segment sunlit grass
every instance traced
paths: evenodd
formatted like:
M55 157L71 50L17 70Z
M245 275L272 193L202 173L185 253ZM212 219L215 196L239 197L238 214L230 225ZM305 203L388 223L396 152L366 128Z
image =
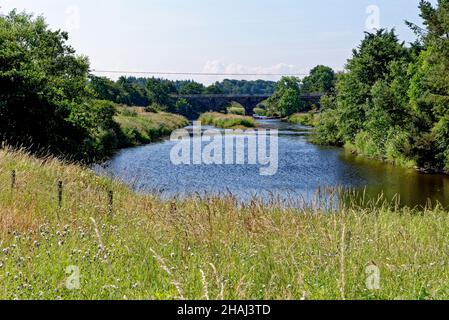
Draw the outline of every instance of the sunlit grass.
M125 144L130 145L135 145L152 142L157 139L169 135L174 130L188 125L187 119L179 115L161 112L157 113L153 113L145 112L143 108L119 107L118 112L114 119L120 126L126 140Z
M449 214L441 208L413 210L380 202L375 206L360 207L353 202L333 212L318 203L301 209L285 208L280 203L264 204L257 201L242 206L231 196L220 198L195 197L185 200L162 201L157 196L136 194L120 183L95 175L92 171L51 158L37 159L22 152L2 150L0 156L0 298L7 299L205 299L236 299L441 299L449 297ZM369 264L380 268L380 289L372 291L366 287L366 268ZM67 290L67 266L80 267L80 290ZM58 207L57 184L61 180L64 186L62 208ZM110 216L108 194L111 189L114 193L113 212ZM11 170L17 173L15 187L11 189Z
M244 116L232 114L223 114L215 112L208 112L210 113L205 113L200 116L199 121L204 125L212 125L218 128L227 129L240 129L251 128L255 127L255 122L253 118L248 116Z

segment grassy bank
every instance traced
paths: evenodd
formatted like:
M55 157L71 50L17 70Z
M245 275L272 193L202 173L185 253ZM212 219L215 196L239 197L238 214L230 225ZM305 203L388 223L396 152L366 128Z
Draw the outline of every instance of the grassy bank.
M119 183L97 176L91 171L50 158L39 160L22 153L2 150L0 157L0 299L170 299L186 298L197 299L352 299L380 299L385 298L440 299L449 297L449 275L447 250L449 246L449 213L440 209L417 211L379 204L365 209L352 205L333 213L327 212L316 205L304 210L284 209L277 204L265 205L255 202L250 205L238 206L233 198L194 198L182 201L164 202L153 196L138 195ZM380 269L380 290L368 290L366 284L374 265ZM66 285L77 267L80 273L79 290L69 290ZM62 206L58 206L58 180L63 181ZM108 193L113 190L113 209L111 215ZM11 170L16 170L15 186L11 189Z
M296 113L292 115L286 120L290 123L295 124L300 124L306 126L314 127L317 126L320 120L320 114L318 113Z
M157 113L153 113L145 112L143 108L118 107L118 112L114 119L119 125L122 133L121 146L130 146L148 143L165 136L168 136L174 130L188 125L187 119L181 116L163 112Z
M224 114L213 112L208 112L210 113L205 113L200 116L199 121L204 125L212 125L218 128L229 129L242 129L251 128L255 127L255 120L251 117L232 114Z

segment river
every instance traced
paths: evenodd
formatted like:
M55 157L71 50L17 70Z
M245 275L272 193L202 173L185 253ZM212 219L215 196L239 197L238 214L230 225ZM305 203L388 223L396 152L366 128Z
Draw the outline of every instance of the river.
M313 132L307 127L289 124L275 120L257 121L262 128L279 129L279 168L274 176L261 176L258 166L244 165L173 165L170 159L170 153L175 143L167 140L143 146L121 150L109 161L94 169L98 172L123 181L139 192L158 192L163 198L180 197L196 195L222 195L230 192L240 200L247 201L255 197L266 199L271 198L281 199L297 204L311 201L316 198L317 189L344 187L357 191L368 199L376 199L382 194L388 199L400 199L400 204L413 207L426 205L430 201L434 204L438 202L449 207L449 177L442 175L432 175L422 174L412 169L407 169L352 155L341 148L323 147L309 143L308 138Z

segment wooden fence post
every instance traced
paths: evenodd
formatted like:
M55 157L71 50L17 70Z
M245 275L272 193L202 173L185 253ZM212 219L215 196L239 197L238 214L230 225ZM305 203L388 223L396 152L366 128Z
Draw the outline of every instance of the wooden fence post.
M110 218L113 218L113 202L114 198L113 197L113 191L111 191L113 190L109 191L108 196L108 201L109 199L108 206L108 211Z
M12 170L11 175L11 189L12 191L15 187L16 183L16 171L14 170Z
M63 190L63 183L62 181L58 181L58 204L60 209L62 206Z

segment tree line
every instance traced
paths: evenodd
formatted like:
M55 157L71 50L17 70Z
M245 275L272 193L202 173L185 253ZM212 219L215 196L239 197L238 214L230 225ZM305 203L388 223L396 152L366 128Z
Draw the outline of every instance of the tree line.
M337 75L335 91L322 99L323 112L318 127L317 142L325 144L344 145L356 153L408 166L416 166L427 169L449 170L449 0L439 0L436 6L427 1L421 1L419 7L421 16L424 22L424 29L412 23L406 22L417 34L417 41L408 45L399 40L394 30L381 30L366 34L360 45L353 52L353 56L347 61L345 73Z
M117 85L110 85L110 80L91 77L89 70L89 62L87 57L76 55L75 50L67 44L68 36L66 32L50 30L43 17L36 18L29 14L12 11L8 15L0 16L0 146L6 144L15 147L22 147L32 152L61 156L72 160L93 161L109 156L116 149L134 142L138 130L122 126L118 120L126 114L117 107L116 102L128 104L147 105L151 99L162 104L169 103L165 90L170 85L153 79L144 83L150 88L156 88L149 95L139 83L140 79L120 79ZM173 117L174 124L165 123L159 131L164 132L178 123L183 123L179 117ZM152 121L145 118L137 118L137 113L127 112L136 119L146 123ZM150 136L157 136L159 132L152 132Z
M99 77L90 75L90 85L96 96L100 99L112 101L116 103L132 106L147 106L152 104L156 104L163 108L173 111L176 101L170 100L170 96L177 95L221 94L261 94L272 95L276 88L276 83L271 81L259 80L254 81L238 80L232 80L226 79L208 86L192 80L179 80L173 81L160 78L149 78L121 77L116 81L103 77Z
M336 78L336 74L334 70L328 66L318 65L309 72L311 73L302 80L296 77L282 77L280 81L276 84L276 89L272 96L267 100L261 103L255 111L258 114L264 116L278 116L283 118L288 117L296 113L306 112L312 109L319 109L320 106L312 103L303 101L300 97L303 95L319 93L328 95L334 93Z
M126 135L115 119L118 111L116 104L132 106L145 106L149 112L165 111L187 115L191 114L194 108L183 99L177 100L172 94L271 94L275 89L275 83L261 80L253 81L225 80L208 86L192 81L170 81L165 79L122 77L116 81L90 74L89 58L75 54L75 50L67 43L69 37L67 33L59 30L53 31L47 25L44 18L14 11L0 17L0 143L18 147L24 147L31 151L67 157L77 160L94 160L108 155L126 139Z
M29 14L13 12L0 18L0 142L19 147L25 147L31 150L58 155L69 155L74 158L81 159L95 157L106 153L118 132L113 117L116 111L112 103L94 100L93 95L88 86L89 65L88 58L76 55L74 49L67 44L68 36L66 32L50 30L42 17L35 18Z

